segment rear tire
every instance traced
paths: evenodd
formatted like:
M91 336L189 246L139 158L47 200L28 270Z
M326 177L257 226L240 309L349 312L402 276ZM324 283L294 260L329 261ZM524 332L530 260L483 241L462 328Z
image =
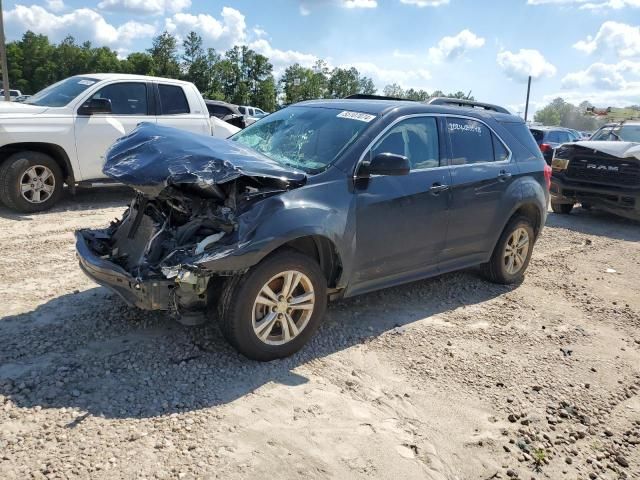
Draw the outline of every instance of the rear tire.
M570 214L573 209L573 204L551 202L551 207L553 212L559 214Z
M10 209L23 213L32 213L47 210L57 203L62 193L63 185L63 175L60 166L49 156L43 153L26 151L16 153L8 157L0 167L0 200Z
M294 250L287 249L274 253L252 268L245 274L233 277L227 281L218 302L218 319L223 336L242 354L253 360L268 361L289 356L301 349L318 328L325 314L327 301L327 289L325 277L318 264L312 259Z
M529 264L535 242L534 228L530 219L524 216L516 216L509 221L495 247L491 258L489 262L481 266L482 273L490 281L501 284L513 284L521 281Z

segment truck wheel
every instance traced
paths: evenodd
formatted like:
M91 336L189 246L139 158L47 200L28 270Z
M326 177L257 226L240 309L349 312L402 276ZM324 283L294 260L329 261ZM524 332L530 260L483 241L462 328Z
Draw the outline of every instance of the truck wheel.
M5 205L9 208L22 213L31 213L49 209L59 200L63 187L63 176L59 165L48 155L38 152L17 152L7 158L0 166L0 197Z
M325 313L327 301L326 280L317 262L294 250L287 249L278 252L268 257L243 275L230 278L223 291L218 304L218 314L221 330L226 339L243 355L253 360L267 361L288 356L300 350L318 328Z
M530 261L535 241L535 235L533 226L530 220L524 216L518 216L511 219L504 230L494 250L489 262L481 266L483 274L492 282L503 284L512 284L521 281Z
M551 202L551 207L553 212L559 214L570 214L573 208L573 204Z

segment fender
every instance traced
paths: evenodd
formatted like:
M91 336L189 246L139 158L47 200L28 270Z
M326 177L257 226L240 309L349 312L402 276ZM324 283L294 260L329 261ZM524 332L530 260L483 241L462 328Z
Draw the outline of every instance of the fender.
M533 226L536 227L536 235L539 236L545 224L547 215L546 207L548 203L548 195L540 183L530 176L526 176L517 180L512 186L517 186L520 190L520 200L514 203L505 219L502 223L501 227L493 239L493 245L492 252L507 224L518 211L526 207L532 206L536 209L539 216L539 224Z
M314 199L314 193L327 192L323 189L306 188L302 196L295 190L263 200L238 217L237 242L206 254L195 260L194 265L208 272L219 274L230 274L247 270L277 249L291 242L304 237L319 237L329 240L343 268L337 282L338 287L343 286L350 275L353 265L355 222L350 220L353 215L353 194L346 189L334 188L335 197L343 194L345 203L351 206L347 209L337 209L329 205L316 195ZM333 198L332 203L337 205L342 203Z
M0 149L0 155L5 158L14 153L28 151L34 151L46 154L53 158L60 166L64 175L64 180L70 189L71 193L75 193L75 179L74 170L68 154L62 146L56 144L43 142L20 142L3 145Z

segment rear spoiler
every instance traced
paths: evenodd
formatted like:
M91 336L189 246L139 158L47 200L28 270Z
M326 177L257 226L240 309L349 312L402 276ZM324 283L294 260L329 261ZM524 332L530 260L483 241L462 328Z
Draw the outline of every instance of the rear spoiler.
M472 100L462 99L443 97L437 97L426 102L431 105L454 106L470 108L478 108L495 112L509 114L511 113L503 107L497 105L473 101Z

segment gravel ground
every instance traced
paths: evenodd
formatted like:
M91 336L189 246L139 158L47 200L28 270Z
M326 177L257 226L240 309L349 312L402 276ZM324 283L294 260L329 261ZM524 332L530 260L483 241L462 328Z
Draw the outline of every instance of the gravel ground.
M512 288L485 283L473 269L332 304L324 325L305 350L288 359L261 365L242 358L224 342L215 325L186 328L159 314L136 311L82 275L74 257L73 230L79 227L101 227L122 213L129 192L121 190L84 191L45 214L20 216L0 208L0 479L55 478L277 478L528 479L640 479L640 225L597 212L575 211L571 216L550 215L524 283Z

